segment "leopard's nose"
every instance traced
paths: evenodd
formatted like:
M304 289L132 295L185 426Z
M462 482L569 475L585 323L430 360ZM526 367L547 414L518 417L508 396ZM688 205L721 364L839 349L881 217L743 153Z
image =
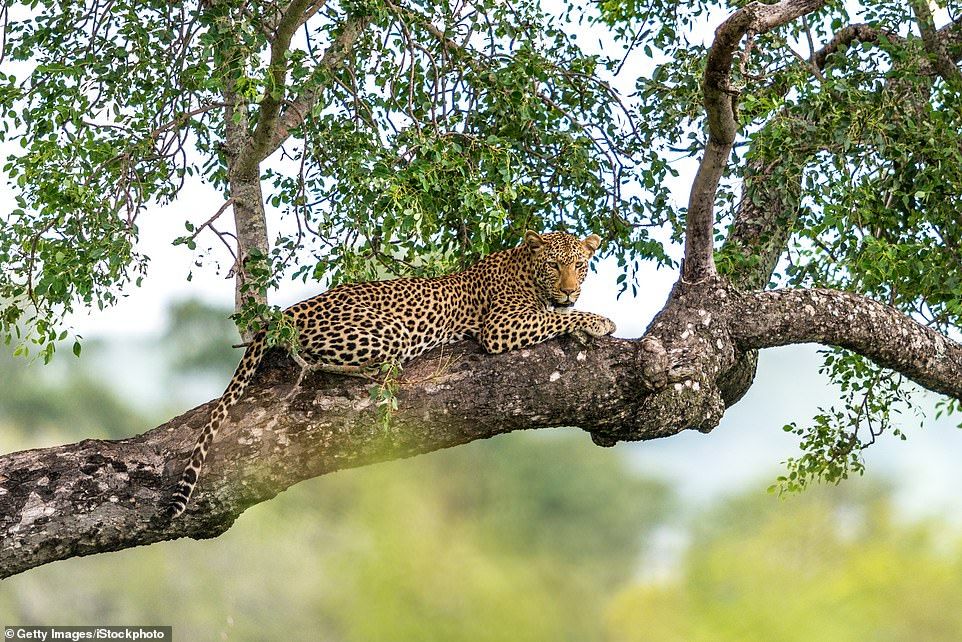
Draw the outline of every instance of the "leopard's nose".
M566 287L562 286L560 289L562 293L563 293L570 296L576 292L577 292L578 288L576 287Z

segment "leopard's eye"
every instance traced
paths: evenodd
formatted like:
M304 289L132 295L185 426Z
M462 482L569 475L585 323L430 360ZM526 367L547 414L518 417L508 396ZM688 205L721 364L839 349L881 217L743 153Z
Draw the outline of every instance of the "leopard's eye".
M581 260L576 263L576 269L581 270L586 268L587 266L587 262L582 260Z
M555 262L552 262L548 264L549 268L556 271L560 271L560 267L559 263Z

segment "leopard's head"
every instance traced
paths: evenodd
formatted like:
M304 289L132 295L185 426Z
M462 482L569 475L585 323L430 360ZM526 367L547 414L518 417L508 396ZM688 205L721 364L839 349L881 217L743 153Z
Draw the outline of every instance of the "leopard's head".
M568 311L578 299L581 291L581 285L587 273L589 260L602 242L598 235L592 234L582 240L570 234L560 232L541 234L531 231L526 231L524 239L524 246L532 258L534 283L541 297L557 311Z

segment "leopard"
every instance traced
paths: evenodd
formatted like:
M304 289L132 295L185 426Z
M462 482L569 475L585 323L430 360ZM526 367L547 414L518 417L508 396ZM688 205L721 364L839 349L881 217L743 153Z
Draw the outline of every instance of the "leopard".
M596 233L582 239L566 232L538 233L528 229L519 246L488 255L465 270L438 277L416 277L342 284L288 307L283 313L297 330L297 362L304 368L352 376L367 376L384 364L402 364L436 347L469 338L475 340L485 352L494 354L524 348L564 335L572 335L583 344L616 331L615 323L603 315L572 309L579 297L590 261L602 242ZM220 427L252 379L268 346L264 331L256 333L198 437L166 510L171 520L181 515L186 509L207 456Z

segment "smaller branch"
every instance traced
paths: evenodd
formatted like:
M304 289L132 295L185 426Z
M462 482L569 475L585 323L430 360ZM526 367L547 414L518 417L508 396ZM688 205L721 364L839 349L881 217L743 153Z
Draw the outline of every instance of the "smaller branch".
M2 22L2 26L0 26L0 63L4 62L6 54L6 46L9 23L9 4L5 1L0 9L0 22Z
M238 268L239 264L236 252L233 249L224 237L229 237L234 239L235 243L237 243L237 237L229 232L222 232L216 229L213 225L208 225L209 229L216 235L231 255L233 259L233 267L231 271L232 276Z
M825 78L820 68L811 60L804 57L790 46L786 44L785 47L798 61L811 71L812 75L821 83L825 84Z
M302 26L308 21L322 8L327 4L327 0L317 0L310 3L301 16L297 26Z
M802 18L804 30L806 36L807 42L809 49L809 60L814 56L816 50L815 49L814 41L812 33L809 22L806 16Z
M257 30L261 34L270 42L274 35L273 26L274 20L266 15L259 16L254 13L250 8L245 6L241 8L243 14Z
M42 237L58 220L57 218L52 218L32 237L31 244L27 266L27 289L29 298L35 307L39 308L36 298L33 286L33 278L34 266L36 262L36 252L38 243Z
M186 240L193 240L206 228L211 227L212 223L218 219L226 210L230 206L234 203L233 197L227 199L217 211L207 220L200 226L196 228L194 232Z
M915 14L918 26L926 49L932 59L932 65L936 72L947 82L962 88L962 74L948 55L944 47L938 31L935 26L933 17L929 8L927 0L911 0L910 3Z
M743 320L731 326L732 338L742 351L799 343L817 343L845 348L870 359L877 364L903 374L925 388L958 399L962 399L962 345L952 340L933 329L918 323L895 308L854 293L825 289L783 289L761 292L742 293L737 299L734 316Z
M257 124L251 138L251 152L243 155L241 162L249 169L258 164L269 154L265 153L268 149L277 127L281 106L285 96L288 70L287 56L294 33L302 23L301 18L308 6L308 0L295 0L289 6L278 22L271 44L269 71L270 83L260 104ZM242 174L250 173L241 169Z
M226 107L228 105L223 102L218 102L205 105L201 107L182 113L172 120L158 127L149 133L148 137L155 140L162 133L171 129L178 129L181 127L194 116L209 111Z
M350 18L343 25L339 34L329 46L311 74L301 94L289 102L289 105L277 119L266 146L261 150L264 159L278 149L290 135L290 131L300 126L311 111L320 91L319 85L323 76L337 67L348 55L370 21L370 16L363 15Z
M629 56L638 44L643 40L642 35L645 31L650 19L651 13L654 11L655 5L650 5L643 19L638 22L639 26L629 46L626 50L621 61L616 68L613 74L614 76L618 76L623 68Z
M836 32L831 40L823 47L814 53L811 59L813 64L820 69L824 69L828 56L837 52L855 42L876 43L883 37L891 42L905 45L905 39L893 32L884 30L865 24L853 24L845 27Z

